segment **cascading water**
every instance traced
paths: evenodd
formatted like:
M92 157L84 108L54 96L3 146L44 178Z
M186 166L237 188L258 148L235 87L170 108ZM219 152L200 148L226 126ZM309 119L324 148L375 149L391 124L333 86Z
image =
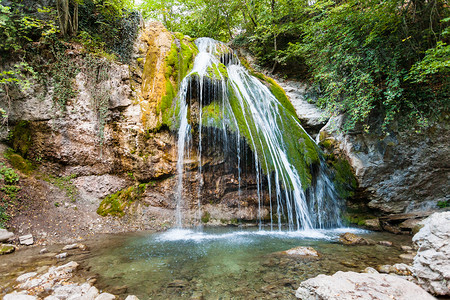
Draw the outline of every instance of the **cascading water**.
M178 227L182 227L183 186L184 160L193 129L189 123L193 124L193 102L198 104L198 135L197 158L199 166L199 188L202 188L202 136L205 132L204 128L213 128L215 134L221 138L223 152L235 152L240 193L243 144L247 144L252 152L258 202L258 217L260 229L264 222L262 214L264 204L269 207L271 229L276 225L280 231L285 222L290 230L294 230L340 226L340 217L341 203L337 195L317 146L308 134L302 128L294 112L287 109L283 100L277 99L268 87L259 79L251 75L241 64L230 48L224 44L208 38L200 38L195 41L199 51L195 59L193 69L182 81L177 99L178 112L178 160L177 164L178 178L176 221ZM199 206L201 193L199 192Z

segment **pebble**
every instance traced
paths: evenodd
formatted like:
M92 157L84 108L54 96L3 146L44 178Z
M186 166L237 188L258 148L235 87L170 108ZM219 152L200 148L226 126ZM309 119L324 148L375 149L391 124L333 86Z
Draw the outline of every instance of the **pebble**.
M411 262L413 261L415 256L416 256L415 253L405 253L407 254L403 254L399 255L400 258L406 261L410 261Z
M27 235L20 236L19 239L19 243L23 245L27 245L28 246L33 244L34 242L33 236L31 234L27 234Z
M43 254L48 253L48 249L46 248L44 248L40 250L40 254Z
M68 257L68 253L66 252L58 254L54 257L57 259L64 259Z
M379 241L378 244L383 246L390 247L394 244L390 241Z
M112 300L117 298L113 295L109 293L103 293L101 294L94 299L97 300Z

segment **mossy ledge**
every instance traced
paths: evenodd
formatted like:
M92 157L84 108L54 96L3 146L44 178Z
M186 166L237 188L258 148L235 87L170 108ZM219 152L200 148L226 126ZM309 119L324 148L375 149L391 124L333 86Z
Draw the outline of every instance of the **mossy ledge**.
M145 192L148 183L142 183L142 184L131 186L125 189L119 191L104 198L100 204L97 210L97 214L104 216L110 215L115 216L121 217L125 215L125 209L132 203L140 199Z

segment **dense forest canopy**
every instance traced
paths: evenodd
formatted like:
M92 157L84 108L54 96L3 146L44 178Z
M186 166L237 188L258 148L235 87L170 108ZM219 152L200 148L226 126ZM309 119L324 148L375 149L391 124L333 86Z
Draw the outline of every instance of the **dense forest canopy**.
M71 42L81 43L88 52L128 62L139 21L138 8L144 17L161 20L170 31L178 31L193 37L209 36L249 50L262 66L286 76L294 76L310 82L312 99L333 114L345 112L347 116L346 129L352 129L360 123L367 130L380 127L385 131L398 123L417 129L437 121L447 120L449 103L450 37L450 8L447 0L403 0L368 1L345 0L339 1L323 0L317 1L295 0L145 0L135 4L132 0L48 0L44 1L6 0L0 4L0 52L3 64L13 58L20 63L1 69L0 85L4 90L7 84L18 84L26 88L28 78L51 68L43 69L41 65L59 61L56 46L63 49ZM47 46L55 53L45 62L37 58Z
M332 113L347 112L346 129L352 129L360 122L367 130L378 123L385 131L396 118L401 118L403 124L414 124L427 127L430 121L447 117L449 104L450 32L448 28L450 17L448 1L434 0L429 1L413 0L360 1L354 0L331 1L283 0L173 0L169 1L155 0L145 0L143 6L143 15L158 18L172 31L180 31L194 37L207 36L224 41L232 41L235 46L245 47L258 58L260 64L274 71L279 71L287 76L296 76L311 81L315 88L317 103Z

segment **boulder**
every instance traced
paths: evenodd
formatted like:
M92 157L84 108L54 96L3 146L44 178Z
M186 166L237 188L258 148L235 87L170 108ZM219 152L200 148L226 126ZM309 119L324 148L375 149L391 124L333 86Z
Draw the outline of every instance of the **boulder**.
M25 245L32 245L34 242L33 236L30 234L26 235L24 235L19 237L19 240L20 244Z
M430 300L435 298L420 287L413 283L399 277L385 274L367 273L345 272L340 271L331 276L321 275L316 277L302 282L296 292L296 297L303 300L329 300L356 299L363 300L384 299L409 300L413 299Z
M113 295L109 293L103 293L101 294L94 299L97 300L112 300L117 298Z
M38 298L36 296L28 295L23 292L19 293L15 291L12 293L8 294L3 297L3 300L38 300Z
M379 219L377 218L373 219L370 219L364 220L364 226L371 230L377 231L381 231L382 230Z
M311 247L304 247L300 246L284 251L280 252L280 254L291 256L308 257L313 257L317 258L321 256L320 255L318 251Z
M450 212L434 213L422 222L423 226L413 238L413 241L418 248L417 254L414 258L412 270L420 285L429 292L436 295L450 295Z
M390 241L378 241L378 242L377 244L388 247L390 247L394 244Z
M9 254L14 252L15 251L15 247L13 245L9 244L0 244L0 255Z
M356 235L352 233L346 232L348 233L341 234L339 238L339 241L345 245L371 245L375 244L375 242L369 239L366 239L362 237Z
M7 241L14 236L14 233L7 231L9 230L4 229L0 229L0 242L4 242Z

